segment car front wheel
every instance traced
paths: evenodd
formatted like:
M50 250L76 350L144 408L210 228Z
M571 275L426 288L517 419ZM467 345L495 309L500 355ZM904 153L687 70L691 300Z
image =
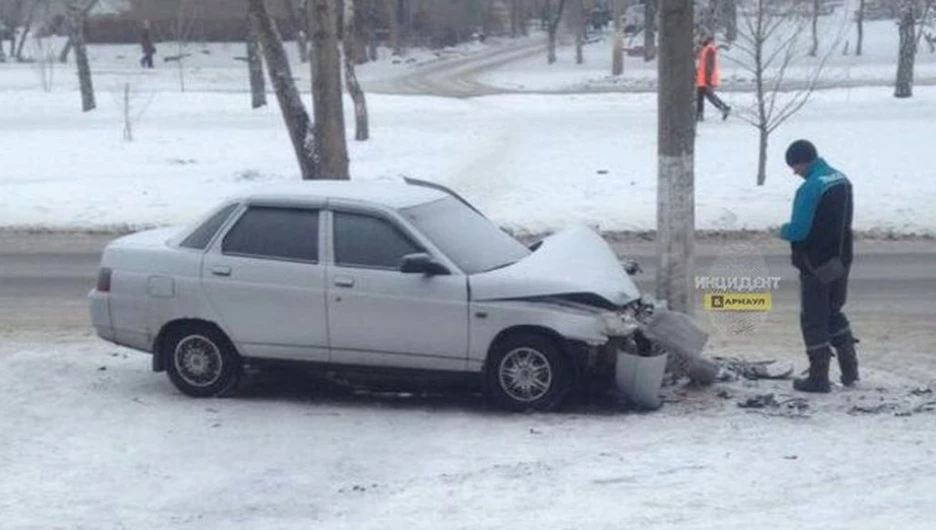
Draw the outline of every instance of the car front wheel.
M534 334L517 334L500 341L493 349L487 363L485 387L488 399L501 408L514 411L524 411L528 410L545 411L554 409L560 404L570 389L572 380L568 361L553 340L545 336Z
M222 333L208 326L185 326L172 331L164 342L163 353L169 379L182 392L193 397L207 397L220 395L234 386L238 380L241 372L241 360L228 340Z

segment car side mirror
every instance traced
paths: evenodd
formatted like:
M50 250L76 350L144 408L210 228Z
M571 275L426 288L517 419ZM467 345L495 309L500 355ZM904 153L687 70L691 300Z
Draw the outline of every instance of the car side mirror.
M430 276L441 275L448 275L451 273L448 268L434 259L428 253L415 253L404 256L401 264L400 271L406 274L422 274Z

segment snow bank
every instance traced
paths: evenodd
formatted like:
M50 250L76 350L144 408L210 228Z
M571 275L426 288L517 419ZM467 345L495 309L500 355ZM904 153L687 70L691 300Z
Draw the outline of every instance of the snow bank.
M607 94L603 95L511 95L466 100L369 95L373 139L366 142L349 141L352 175L357 179L396 179L403 175L439 181L461 191L498 222L517 231L543 232L583 223L605 230L643 230L655 227L656 151L656 97L651 94ZM3 170L0 174L0 227L93 228L179 224L195 218L217 201L236 190L266 182L299 178L294 157L276 105L252 112L246 93L188 92L155 92L130 144L121 139L122 122L116 102L102 89L97 112L80 114L77 93L6 90L0 113L0 145L4 145ZM697 226L703 229L764 229L785 222L798 181L783 164L782 153L789 141L801 137L812 138L831 162L853 178L857 200L855 227L909 233L936 232L936 154L930 146L936 135L936 88L920 87L912 100L894 100L888 88L842 89L817 93L812 103L773 135L766 187L756 187L756 131L739 119L705 121L700 128L696 150ZM751 103L747 94L728 94L727 99L738 110Z

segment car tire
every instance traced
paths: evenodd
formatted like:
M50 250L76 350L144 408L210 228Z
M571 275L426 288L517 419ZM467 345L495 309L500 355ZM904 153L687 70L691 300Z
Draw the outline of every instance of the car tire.
M162 352L168 376L173 385L186 395L193 397L211 397L223 394L235 386L242 373L243 363L233 346L224 334L212 326L204 325L186 325L170 330L163 343Z
M502 409L519 412L528 411L549 411L558 407L571 389L573 380L570 362L553 339L544 335L531 333L519 333L502 339L493 347L486 364L485 377L485 394L490 404Z

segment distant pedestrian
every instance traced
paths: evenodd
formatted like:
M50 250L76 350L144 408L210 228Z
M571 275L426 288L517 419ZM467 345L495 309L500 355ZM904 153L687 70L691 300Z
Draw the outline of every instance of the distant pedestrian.
M156 52L151 33L151 25L148 20L144 22L141 41L143 56L140 62L141 66L145 68L154 68L154 62L153 58Z
M697 121L704 121L704 113L705 99L709 100L715 107L721 111L723 120L727 118L731 111L730 107L716 95L714 91L720 84L720 71L717 47L713 37L706 37L703 41L703 46L698 58L697 79Z
M847 298L848 279L853 257L852 217L853 213L852 185L845 175L829 166L826 161L818 156L815 146L806 140L798 140L790 145L786 153L786 163L805 181L796 192L791 221L782 227L780 236L792 244L792 264L800 271L801 297L801 328L810 365L808 377L794 380L793 385L796 390L807 392L830 392L829 369L831 357L837 354L843 385L850 386L859 379L857 354L854 346L857 341L853 336L848 319L842 311Z

